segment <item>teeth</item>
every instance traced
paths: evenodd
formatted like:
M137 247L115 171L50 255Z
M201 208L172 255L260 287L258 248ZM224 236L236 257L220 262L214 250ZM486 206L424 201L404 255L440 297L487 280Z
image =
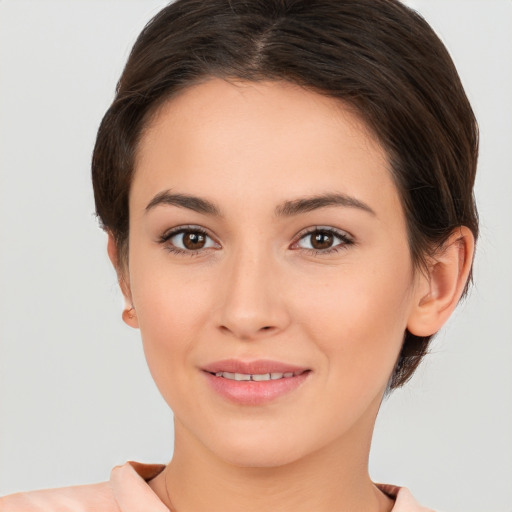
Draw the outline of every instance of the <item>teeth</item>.
M271 377L269 373L265 374L257 374L251 375L251 379L254 381L263 381L270 380L270 376Z
M279 373L281 372L275 372L263 374L245 374L241 373L221 372L216 372L215 375L217 377L221 377L232 380L241 381L261 381L276 380L284 378L290 378L295 375L299 375L303 372L301 371L295 373L293 372Z

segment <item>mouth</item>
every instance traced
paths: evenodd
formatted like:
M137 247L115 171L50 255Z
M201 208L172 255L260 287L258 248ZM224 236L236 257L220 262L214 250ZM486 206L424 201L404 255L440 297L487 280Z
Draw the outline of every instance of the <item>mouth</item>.
M296 392L307 380L313 370L275 361L263 360L248 362L244 362L237 360L224 360L208 365L202 369L211 387L215 393L223 398L240 405L261 405L273 401L279 397Z
M254 374L242 373L234 373L225 371L215 372L207 372L216 377L219 377L240 382L249 381L261 382L265 381L274 380L279 380L285 378L290 378L298 376L311 370L301 370L297 372L274 372Z

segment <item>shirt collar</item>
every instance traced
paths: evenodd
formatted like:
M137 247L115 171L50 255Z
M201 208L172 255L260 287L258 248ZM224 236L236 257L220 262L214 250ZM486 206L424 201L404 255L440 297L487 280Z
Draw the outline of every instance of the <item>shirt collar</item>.
M121 466L114 467L111 473L110 480L110 485L121 512L139 512L143 510L154 512L169 512L169 510L153 491L147 483L150 480L159 474L165 467L165 465L159 464L146 464L130 461Z

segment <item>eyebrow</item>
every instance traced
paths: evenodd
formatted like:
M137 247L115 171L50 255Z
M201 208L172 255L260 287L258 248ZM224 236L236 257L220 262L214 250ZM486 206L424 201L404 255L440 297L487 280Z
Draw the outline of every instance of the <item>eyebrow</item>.
M287 201L276 207L275 212L276 216L284 216L286 217L308 212L325 207L338 206L360 209L376 216L375 211L365 203L351 196L339 193L328 193L324 194L301 198L291 201Z
M213 203L205 199L186 194L172 193L168 189L156 195L145 208L146 212L147 212L160 205L169 205L192 210L202 214L217 216L221 216L219 208Z
M276 207L274 212L277 217L288 217L312 211L318 209L333 206L339 206L359 209L376 216L375 211L365 203L351 196L339 193L327 193L323 194L286 201ZM220 209L211 201L192 195L176 193L171 193L169 189L157 194L149 203L145 208L146 212L151 210L160 205L169 205L192 210L201 214L220 217L222 216Z

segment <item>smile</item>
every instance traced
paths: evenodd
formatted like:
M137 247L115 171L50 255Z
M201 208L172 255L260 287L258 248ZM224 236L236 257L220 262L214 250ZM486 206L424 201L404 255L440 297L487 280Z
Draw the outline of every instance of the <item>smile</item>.
M305 372L303 371L299 371L297 372L288 372L284 373L276 372L260 374L246 374L242 373L220 372L216 372L214 375L217 377L221 377L227 379L238 381L263 381L276 380L286 378L291 378L299 375Z
M248 362L239 360L224 360L209 364L202 369L210 388L215 394L232 403L245 406L255 406L267 404L279 398L298 392L305 382L309 381L312 373L311 369L277 361L261 360Z

